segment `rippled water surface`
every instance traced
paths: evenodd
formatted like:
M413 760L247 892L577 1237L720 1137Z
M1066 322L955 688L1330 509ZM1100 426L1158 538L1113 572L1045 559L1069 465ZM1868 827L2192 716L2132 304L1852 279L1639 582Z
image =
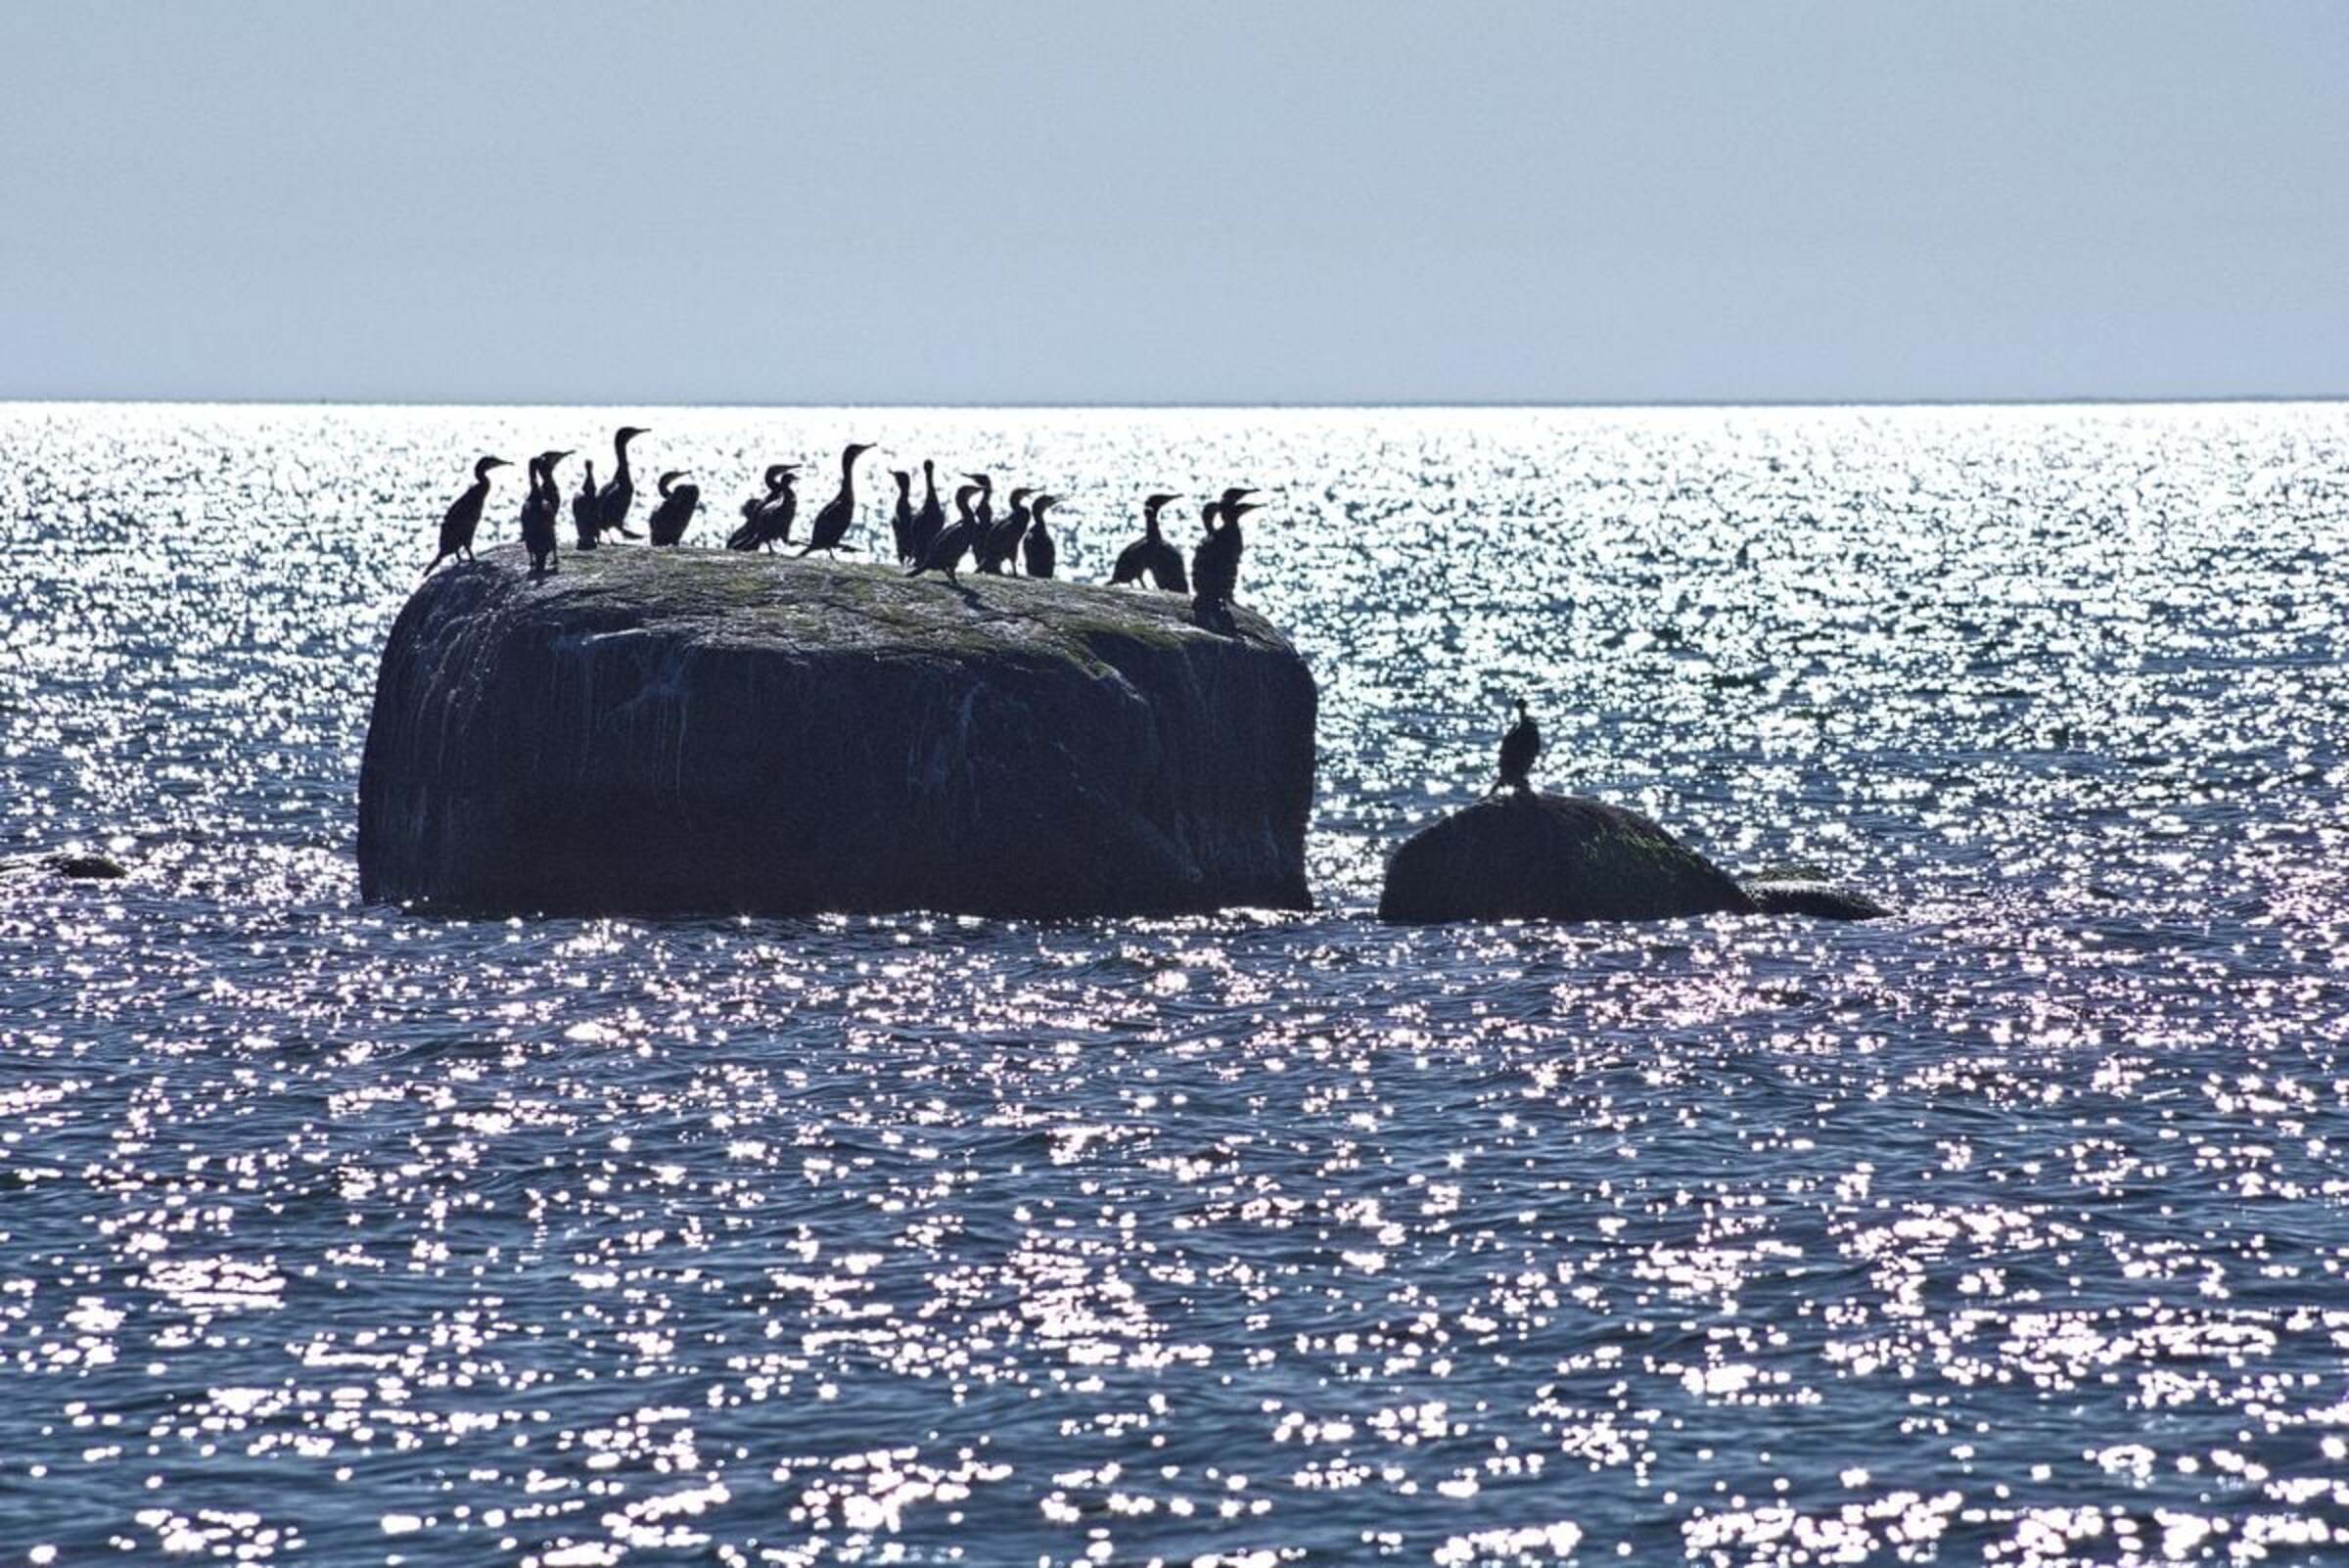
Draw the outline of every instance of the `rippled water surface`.
M2343 891L2349 410L2274 406L2115 410L1218 414L653 411L640 466L690 468L711 492L710 543L761 465L879 440L867 477L929 455L1066 491L1063 562L1098 576L1146 488L1263 484L1241 595L1291 630L1323 689L1313 914L1052 927L943 920L440 923L356 903L353 785L380 644L477 452L602 446L619 412L0 408L0 1562L745 1563L2349 1560L2349 895ZM1508 698L1531 692L1550 741L1545 782L1649 809L1732 869L1808 868L1878 893L1903 912L1869 927L1735 917L1666 925L1385 930L1368 918L1385 851L1483 787ZM69 883L25 862L75 844L126 862L123 881ZM522 485L502 474L485 530L508 536Z

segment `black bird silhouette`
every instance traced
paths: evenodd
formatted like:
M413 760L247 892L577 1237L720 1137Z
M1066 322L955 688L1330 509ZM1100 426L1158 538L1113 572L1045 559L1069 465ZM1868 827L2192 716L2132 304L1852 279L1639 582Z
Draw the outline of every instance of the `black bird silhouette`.
M1160 590L1188 593L1189 585L1180 551L1164 539L1158 520L1161 509L1178 496L1173 493L1153 493L1144 499L1144 535L1121 552L1110 579L1114 585L1139 581L1147 573Z
M909 564L913 559L914 514L910 494L911 477L909 471L891 470L891 476L898 491L892 519L893 537L897 558L900 565Z
M1191 565L1195 617L1202 624L1217 623L1229 630L1240 561L1244 543L1239 525L1240 517L1260 507L1239 498L1255 491L1234 486L1202 509L1202 522L1208 533L1193 550Z
M640 536L624 528L633 497L632 476L629 464L628 443L637 437L650 432L642 428L622 426L616 433L614 440L616 459L615 475L597 495L597 533L616 532L626 539Z
M660 475L657 485L661 500L648 519L649 543L656 547L670 547L679 543L700 504L700 488L692 484L678 484L674 483L683 477L683 471L670 471Z
M468 560L473 558L473 541L490 486L490 471L512 464L495 456L485 456L478 460L474 468L475 480L449 507L440 525L438 554L425 570L426 576L443 560L459 553Z
M926 491L925 499L915 518L909 559L916 561L921 559L946 524L940 501L936 482L934 461L926 459L922 465Z
M800 552L801 557L819 549L831 553L841 546L854 520L855 499L853 485L853 470L856 459L874 443L851 443L843 451L841 487L835 497L818 513L811 526L809 541Z
M991 529L994 521L991 505L991 478L983 472L964 476L979 485L979 493L973 507L973 518L982 533Z
M520 518L522 540L530 556L533 576L542 576L555 571L558 548L557 526L562 497L554 476L554 467L572 452L561 450L542 452L530 461L531 488L524 504Z
M1016 558L1020 537L1027 528L1030 516L1030 497L1036 492L1031 487L1019 487L1010 492L1008 513L1002 521L988 527L983 536L973 544L973 555L975 568L985 575L1002 575L1004 567Z
M906 575L911 577L933 570L944 571L950 581L958 581L957 568L962 558L982 530L973 510L974 499L982 494L981 485L969 484L956 489L954 498L958 520L940 532L922 558Z
M1531 716L1524 699L1519 698L1516 703L1518 718L1503 737L1500 747L1497 777L1486 794L1495 793L1505 786L1522 793L1531 793L1530 772L1542 750L1542 739L1538 726Z
M586 465L581 487L572 498L572 511L577 549L591 550L596 547L600 511L600 502L595 482L593 464L591 460Z
M754 550L779 543L788 543L796 510L795 477L799 464L778 464L769 466L764 473L765 492L747 500L741 508L745 522L726 539L728 549Z
M1023 541L1024 562L1027 575L1033 578L1051 578L1055 575L1058 549L1047 529L1045 514L1059 499L1051 494L1039 494L1031 501L1031 518L1029 528Z

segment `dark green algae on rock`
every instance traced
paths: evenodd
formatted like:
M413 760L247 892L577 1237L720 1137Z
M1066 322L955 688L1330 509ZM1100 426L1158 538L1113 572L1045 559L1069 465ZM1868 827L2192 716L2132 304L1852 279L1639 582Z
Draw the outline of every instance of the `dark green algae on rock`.
M563 555L558 573L535 579L510 545L427 578L395 621L382 661L360 780L358 856L364 897L471 911L655 914L933 911L1047 918L1189 912L1231 906L1310 907L1303 844L1313 792L1317 696L1310 671L1282 636L1245 611L1231 635L1193 625L1186 598L1064 582L965 576L960 586L877 565L721 552L611 549Z

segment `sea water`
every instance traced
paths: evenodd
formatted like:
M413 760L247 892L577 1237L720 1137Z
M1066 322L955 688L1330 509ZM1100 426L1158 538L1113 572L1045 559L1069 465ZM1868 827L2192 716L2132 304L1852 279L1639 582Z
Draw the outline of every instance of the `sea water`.
M2342 801L2349 774L2349 411L2338 405L1665 411L403 410L18 405L0 409L0 1562L812 1563L2349 1561L2349 911ZM830 494L841 443L867 439L856 544L884 544L892 466L1051 487L1064 575L1101 579L1152 488L1188 497L1259 485L1239 597L1290 632L1321 686L1311 913L1039 925L950 918L442 921L357 901L354 787L378 655L475 457L570 446L600 463L621 421L644 424L635 478L685 469L709 500L687 543L714 548L768 461L805 462L804 511ZM1521 694L1548 739L1538 782L1645 809L1729 869L1826 875L1898 907L1867 925L1727 917L1648 925L1382 927L1371 918L1383 856L1408 832L1476 797ZM67 882L26 862L72 846L123 861L122 881ZM522 484L500 473L482 537L511 539Z

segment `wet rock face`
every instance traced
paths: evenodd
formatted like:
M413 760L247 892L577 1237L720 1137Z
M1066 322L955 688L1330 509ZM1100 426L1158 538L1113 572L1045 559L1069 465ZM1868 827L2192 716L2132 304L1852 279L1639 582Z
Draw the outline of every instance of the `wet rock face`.
M1760 911L1773 914L1800 914L1822 919L1852 921L1884 918L1893 913L1889 908L1865 895L1827 882L1808 879L1775 878L1748 881L1744 887Z
M1513 919L1637 920L1755 910L1754 902L1736 882L1641 814L1592 800L1512 792L1488 799L1417 833L1400 848L1389 863L1379 910L1381 919L1402 923Z
M360 782L359 861L365 897L480 911L668 914L933 911L1046 917L1185 912L1236 905L1307 907L1303 848L1314 759L1315 686L1301 660L1269 625L1243 613L1235 636L1197 628L1180 597L1014 578L908 579L887 567L714 552L606 551L563 557L559 574L533 580L520 552L506 546L427 579L393 624L379 677Z

